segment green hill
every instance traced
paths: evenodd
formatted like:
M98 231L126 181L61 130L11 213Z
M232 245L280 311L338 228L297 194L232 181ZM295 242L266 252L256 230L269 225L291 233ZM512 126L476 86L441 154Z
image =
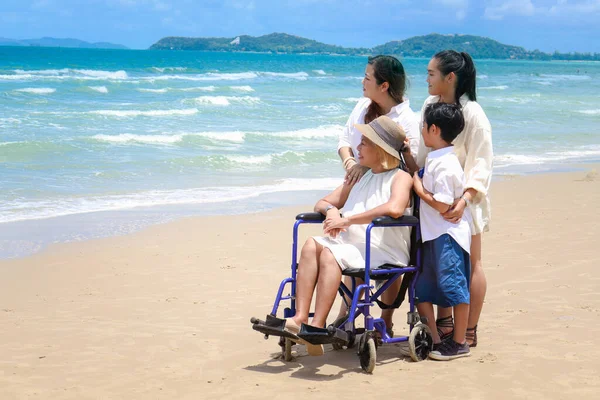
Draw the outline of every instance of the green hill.
M317 41L283 33L274 33L257 37L245 35L229 38L199 38L177 37L168 37L161 39L149 48L153 50L192 50L215 51L236 51L290 53L316 53L339 54L360 54L367 53L369 49L352 49L339 46L324 44Z
M388 54L406 57L431 57L437 52L444 49L451 49L468 52L473 58L500 59L562 60L600 60L600 53L545 53L538 50L530 51L518 46L506 45L492 39L480 36L455 34L449 35L433 34L412 37L401 41L393 41L371 48L347 48L339 46L326 44L309 39L283 33L274 33L267 35L256 37L245 35L228 38L210 38L166 37L153 44L149 49L158 50L190 50L240 52L308 53L319 54L359 55Z
M49 47L83 48L112 49L127 49L127 47L122 45L104 42L91 43L77 39L67 38L60 38L45 37L37 39L26 39L20 40L5 38L0 38L0 46L26 46Z

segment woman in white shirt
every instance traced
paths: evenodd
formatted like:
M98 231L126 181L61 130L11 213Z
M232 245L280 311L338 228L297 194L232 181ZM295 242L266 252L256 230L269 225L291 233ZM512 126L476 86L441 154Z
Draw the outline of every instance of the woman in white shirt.
M417 117L410 107L409 99L405 95L407 78L403 65L397 58L391 56L379 55L368 59L363 80L363 97L355 106L339 138L338 147L338 153L342 161L346 173L345 178L345 183L352 185L360 180L368 169L357 162L357 147L361 140L361 134L355 126L357 124L367 124L384 114L402 127L409 145L402 148L402 154L411 153L416 158L421 137ZM387 304L392 304L396 298L401 283L399 279L382 295L382 301ZM393 309L382 310L382 317L386 322L387 326L391 328L392 324ZM346 305L342 302L337 318L343 317L347 311ZM350 281L348 277L344 282L350 286Z
M437 102L460 103L465 121L465 128L453 142L454 150L464 170L465 190L463 196L456 199L451 209L442 215L447 220L454 223L461 219L466 208L470 209L472 218L471 229L472 236L471 243L471 299L467 335L467 342L471 348L477 345L477 326L486 292L487 284L482 265L482 233L488 231L491 217L491 208L489 194L492 173L493 155L491 126L486 115L476 100L476 71L472 58L465 52L459 53L452 50L446 50L435 54L428 65L428 89L430 96L425 101L422 112L428 104ZM448 308L438 308L438 327L443 337L452 337L452 311ZM430 149L421 141L416 162L406 158L410 171L423 166Z
M420 140L420 135L418 119L411 109L409 100L405 97L406 83L406 74L403 66L396 57L379 55L374 57L370 57L367 64L363 81L363 97L355 106L339 138L338 147L338 152L346 172L346 181L350 184L356 183L368 169L359 164L356 159L358 145L361 139L361 133L355 128L355 124L367 124L381 115L386 115L402 127L410 144L410 151L416 158Z

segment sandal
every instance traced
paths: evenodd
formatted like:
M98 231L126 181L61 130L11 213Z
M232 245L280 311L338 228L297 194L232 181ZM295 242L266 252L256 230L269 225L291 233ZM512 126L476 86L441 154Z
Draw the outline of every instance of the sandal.
M477 346L477 325L474 326L476 327L471 328L467 328L465 337L467 341L467 342L471 342L469 345L470 348L473 348Z
M448 339L453 337L454 324L453 323L453 317L451 316L447 316L447 317L436 319L437 332L440 338L441 343L442 342ZM441 328L452 328L451 330L445 333L444 332Z

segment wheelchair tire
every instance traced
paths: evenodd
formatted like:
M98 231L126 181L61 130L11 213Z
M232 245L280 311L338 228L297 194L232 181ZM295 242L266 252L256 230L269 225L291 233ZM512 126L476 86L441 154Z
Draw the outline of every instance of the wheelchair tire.
M284 361L289 362L293 360L292 351L292 347L294 343L289 338L285 338L284 340L284 344L282 347L282 357Z
M369 332L367 332L361 336L358 353L360 361L361 368L367 373L372 373L375 368L376 358L376 345L375 340Z
M408 342L410 355L413 361L418 362L426 359L431 351L433 346L433 338L430 330L428 326L423 324L418 324L411 330Z

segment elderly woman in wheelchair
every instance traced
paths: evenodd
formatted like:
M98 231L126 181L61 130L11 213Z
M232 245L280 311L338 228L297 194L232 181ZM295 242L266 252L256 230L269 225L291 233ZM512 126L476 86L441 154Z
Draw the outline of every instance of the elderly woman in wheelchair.
M405 138L402 128L386 116L381 116L370 123L356 126L363 135L358 150L358 162L370 170L353 186L344 184L317 202L314 208L315 213L299 214L294 230L294 243L292 259L292 277L282 282L272 313L264 320L252 319L254 329L265 334L283 337L280 343L284 349L284 358L290 359L291 342L306 344L309 355L322 355L324 343L333 343L335 348L353 345L356 332L353 321L362 313L365 317L365 334L360 337L359 352L362 368L371 373L374 367L376 330L384 343L406 341L410 338L391 338L385 330L392 325L390 320L370 316L369 307L387 289L395 299L404 273L418 273L418 268L409 266L410 257L411 227L418 227L418 220L412 216L413 211L411 198L413 178L399 167ZM303 246L296 269L296 248L297 228L299 223L322 222L324 236L310 237ZM338 291L352 299L347 318L325 329L326 321ZM431 338L426 327L420 324L423 331L411 347L420 346L420 353L414 359L424 359L431 346ZM409 323L412 327L418 320L414 308L414 281L409 290L410 306ZM275 318L279 302L284 299L291 299L292 307L284 312L285 319ZM351 291L341 283L342 274L363 279L364 283L357 286L354 279ZM370 282L371 278L388 281L374 292ZM289 282L292 286L292 296L282 297L283 287ZM316 293L314 313L309 313L315 287Z

